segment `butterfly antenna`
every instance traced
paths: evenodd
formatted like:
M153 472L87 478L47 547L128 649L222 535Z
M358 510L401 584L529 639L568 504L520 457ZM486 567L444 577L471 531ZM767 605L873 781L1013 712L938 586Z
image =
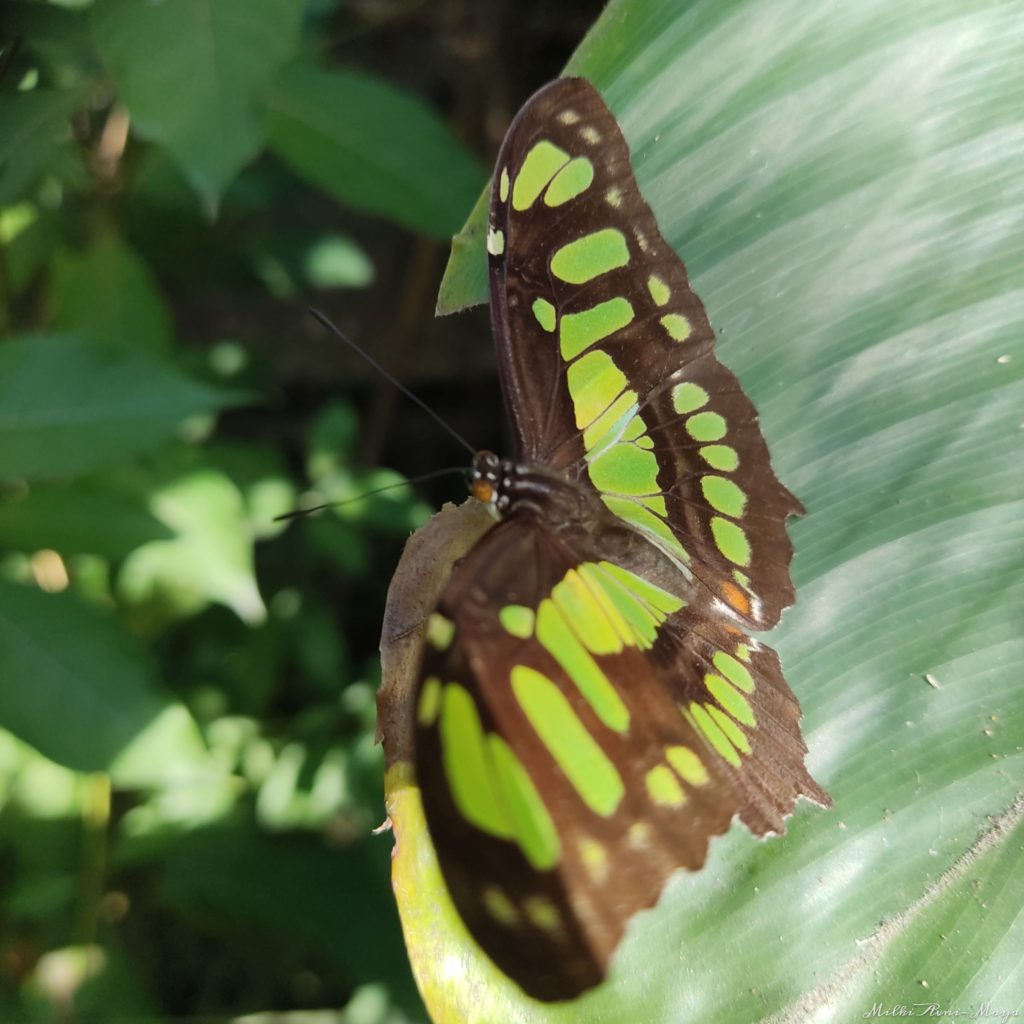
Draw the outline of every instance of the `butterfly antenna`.
M308 306L308 312L320 323L348 345L395 387L424 411L452 437L456 440L473 456L477 450L456 431L429 406L401 383L362 348L337 327L330 319L316 309Z
M410 479L397 481L362 493L354 497L340 501L325 503L306 508L297 509L274 517L274 521L284 521L303 517L328 508L335 508L358 502L370 496L405 486L412 486L447 475L460 474L466 474L466 467L460 466L455 466L432 471Z

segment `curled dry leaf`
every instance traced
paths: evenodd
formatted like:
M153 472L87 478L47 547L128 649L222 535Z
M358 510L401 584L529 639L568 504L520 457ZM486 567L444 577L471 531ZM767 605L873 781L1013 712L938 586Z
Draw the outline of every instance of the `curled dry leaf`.
M414 692L426 619L434 608L453 567L495 522L481 502L470 499L458 507L447 503L428 523L409 538L389 587L380 643L382 681L377 699L377 741L383 744L388 768L398 762L412 762L413 756Z

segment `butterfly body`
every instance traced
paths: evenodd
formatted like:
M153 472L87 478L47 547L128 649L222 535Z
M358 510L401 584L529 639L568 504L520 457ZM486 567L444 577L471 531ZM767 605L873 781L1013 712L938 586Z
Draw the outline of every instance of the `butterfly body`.
M628 149L600 94L583 79L562 79L536 94L511 126L497 163L488 234L492 311L503 389L516 437L515 459L478 453L470 489L499 519L454 570L428 626L416 704L416 766L426 817L448 890L471 934L498 965L530 994L545 1001L570 998L600 982L632 915L654 903L671 873L703 866L709 840L738 817L756 834L779 832L798 795L830 802L804 768L799 706L783 679L777 655L749 634L773 625L793 597L785 519L802 507L774 475L753 407L734 376L714 358L711 325L678 257L662 238L633 178Z

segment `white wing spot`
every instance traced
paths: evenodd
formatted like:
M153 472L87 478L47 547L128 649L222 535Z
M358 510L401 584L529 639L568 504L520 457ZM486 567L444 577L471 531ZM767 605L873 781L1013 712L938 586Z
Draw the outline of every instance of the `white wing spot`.
M568 109L561 112L558 116L558 121L565 125L572 125L577 123L580 119L579 114L574 110Z
M601 141L602 136L593 126L585 125L580 130L580 134L585 141L592 145L594 145Z

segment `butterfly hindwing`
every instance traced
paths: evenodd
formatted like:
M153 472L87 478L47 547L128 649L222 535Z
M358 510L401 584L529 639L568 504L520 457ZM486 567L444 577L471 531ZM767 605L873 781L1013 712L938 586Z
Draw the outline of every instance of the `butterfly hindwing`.
M492 318L504 388L522 460L549 465L596 489L609 509L671 552L755 630L773 625L793 597L788 568L792 552L784 520L802 507L774 475L755 411L734 375L714 357L713 331L679 257L664 240L633 176L629 151L617 123L597 91L583 79L561 79L537 93L514 120L499 155L492 194L488 240Z
M529 993L543 999L565 999L599 982L632 914L654 903L668 875L681 868L700 868L711 836L724 832L736 813L757 833L779 830L798 793L824 797L804 770L798 705L783 681L775 654L738 632L696 624L687 602L623 567L629 552L589 554L585 536L554 533L530 517L513 517L494 527L457 568L430 623L417 714L417 769L425 811L446 883L463 920L486 952ZM611 524L609 548L617 549Z

